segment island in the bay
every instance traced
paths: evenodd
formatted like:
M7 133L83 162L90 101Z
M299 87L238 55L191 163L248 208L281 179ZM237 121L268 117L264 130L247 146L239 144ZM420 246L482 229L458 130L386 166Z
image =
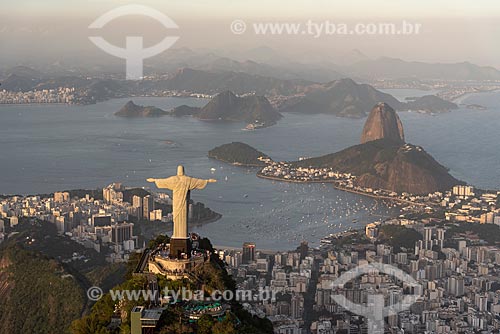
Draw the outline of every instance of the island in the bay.
M410 97L406 98L407 103L404 109L426 113L437 113L448 112L452 110L458 109L458 105L452 102L444 100L439 97L435 95L427 95L419 97Z
M262 167L266 165L266 160L270 158L264 153L254 148L247 144L240 142L233 142L231 143L222 145L217 147L213 149L208 152L208 157L214 159L218 160L235 165L241 166L254 167Z
M136 104L130 100L120 109L114 115L121 117L135 118L146 117L159 117L164 116L168 114L168 112L159 108L152 106L141 106Z
M130 101L118 111L114 115L131 118L168 116L180 117L189 116L205 121L240 122L246 123L245 130L253 130L274 125L283 117L282 113L321 114L328 114L339 117L358 118L365 118L373 105L381 102L391 106L397 111L416 111L421 113L432 114L450 111L458 108L457 104L445 100L435 95L407 98L407 102L401 102L389 94L382 92L367 84L359 84L351 79L345 78L326 83L311 85L304 87L296 87L296 92L290 96L267 96L250 93L238 95L228 90L223 91L211 97L207 104L202 107L196 107L185 105L181 105L166 111L153 106L140 106Z
M200 108L191 107L184 105L172 109L171 114L175 116L184 116L189 115L197 118L201 120L210 121L244 122L248 124L246 128L251 129L267 127L275 124L282 116L279 112L275 110L266 97L251 94L239 96L230 91L224 91L213 97L204 107Z
M246 122L247 126L246 129L251 130L270 126L275 124L282 116L269 102L264 96L258 96L253 94L238 96L230 91L226 91L216 95L203 107L195 107L184 105L179 106L167 111L151 106L143 106L137 105L132 101L128 101L120 110L115 113L116 116L133 118L148 117L174 116L176 117L191 116L204 121Z

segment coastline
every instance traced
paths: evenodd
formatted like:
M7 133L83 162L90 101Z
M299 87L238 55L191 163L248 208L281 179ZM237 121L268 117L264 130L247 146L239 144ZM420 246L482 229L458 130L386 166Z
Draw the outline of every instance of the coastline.
M207 219L198 220L194 222L189 222L190 225L195 226L201 226L215 222L219 220L223 217L223 215L214 211L211 211L215 213L216 214L212 217Z
M226 161L226 160L212 156L208 155L207 154L208 158L222 162L233 166L242 167L260 168L265 167L265 164L263 165L250 164L246 164L235 162Z
M320 181L322 180L314 181L310 181L290 180L276 177L268 176L257 173L257 177L270 180L282 182L297 183L325 183L332 184L335 189L373 198L377 199L393 201L410 205L425 206L425 204L421 203L417 203L397 198L387 196L379 195L372 194L355 190L356 189L351 189L343 187L337 185L337 181L331 180Z
M193 96L188 94L179 96L177 95L132 95L107 97L103 99L98 100L86 101L82 101L69 103L63 102L44 102L22 103L4 103L0 102L0 106L21 106L54 105L77 106L87 106L94 105L105 102L113 100L129 99L138 98L189 98L198 99L209 100L209 98L197 96L195 92Z
M393 201L406 204L413 205L422 206L426 206L425 204L421 203L417 203L397 198L387 196L377 195L367 193L358 191L353 189L345 188L334 185L334 188L339 190L348 192L356 194L373 198L378 199Z
M25 103L6 103L0 102L0 106L24 106L28 105L33 106L39 106L48 105L46 106L57 105L75 106L84 105L82 104L75 103L55 102L50 102L42 103L44 102Z
M492 89L494 90L489 90L473 92L463 94L453 99L452 102L453 102L457 104L463 104L464 100L472 96L479 94L485 93L489 93L500 92L500 89Z
M263 179L267 179L275 181L293 183L328 183L333 184L337 182L333 180L317 180L307 181L297 180L287 179L276 177L264 175L259 172L259 173L256 174L256 176Z

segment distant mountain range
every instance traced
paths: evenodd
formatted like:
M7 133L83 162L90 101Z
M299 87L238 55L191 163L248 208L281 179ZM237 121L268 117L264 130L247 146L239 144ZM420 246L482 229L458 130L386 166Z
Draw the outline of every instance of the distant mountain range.
M302 80L314 82L327 82L344 77L345 75L336 70L336 66L326 67L322 65L317 65L294 63L274 65L256 62L251 60L239 61L223 57L225 58L218 58L209 63L192 67L196 69L206 71L228 71L266 77L271 77L283 80Z
M468 63L446 64L431 64L419 62L407 62L399 59L387 58L372 60L357 52L359 61L354 64L339 66L325 62L314 65L289 62L283 65L259 63L253 60L239 61L211 54L206 59L188 50L183 50L169 55L180 61L184 55L186 64L193 63L195 68L184 67L157 78L139 81L130 81L111 79L88 78L84 76L50 76L26 67L19 67L0 73L1 88L11 91L23 91L49 89L60 87L73 87L77 89L75 101L79 103L93 103L113 98L137 95L156 95L166 91L179 91L203 93L212 95L227 91L240 95L253 94L260 96L283 96L276 105L280 112L315 113L325 113L337 116L359 118L364 117L373 105L379 102L387 103L397 110L417 110L432 113L447 111L457 108L455 104L443 100L436 96L427 96L416 98L406 103L399 101L392 96L382 92L367 84L360 84L349 78L337 79L345 72L351 77L368 78L426 78L444 80L483 80L500 79L500 71L490 67L482 67ZM182 114L181 110L176 110L177 114ZM193 110L183 111L192 114Z
M16 66L0 73L1 86L0 88L9 91L19 92L26 91L40 83L43 79L43 74L29 67L23 66Z
M253 75L269 76L282 79L302 79L320 83L324 83L345 77L350 77L358 81L363 80L382 79L395 79L412 78L438 80L500 80L500 71L492 67L476 65L468 62L452 63L432 63L416 61L406 61L398 58L384 57L372 59L357 49L318 54L317 52L307 51L292 58L286 56L278 50L268 47L261 47L248 50L238 50L238 52L227 52L200 50L194 50L186 48L168 50L163 58L159 57L155 66L156 72L161 69L171 71L183 67L209 71L225 71L242 72Z
M12 74L2 81L2 89L15 92L21 92L31 90L32 86L33 87L37 85L40 79L30 78L31 77L21 76L16 74Z
M406 103L400 102L392 96L382 92L367 84L360 84L349 78L340 79L321 84L299 79L287 80L265 76L253 75L242 72L218 71L204 71L187 68L183 68L163 79L136 81L126 81L107 79L93 79L78 77L41 78L39 73L22 67L19 71L20 75L11 73L2 83L2 89L18 91L49 89L60 87L75 87L77 91L76 101L83 103L93 103L113 98L135 95L149 95L164 91L185 91L211 94L224 93L219 99L230 91L239 95L251 93L257 96L287 96L277 106L280 112L291 112L311 114L318 113L325 113L343 117L363 118L373 105L380 102L386 103L398 110L421 110L431 113L446 111L457 108L455 104L443 100L436 96L426 96L414 99ZM252 97L242 102L235 114L231 115L218 106L217 111L210 105L197 116L202 119L221 119L233 120L233 115L240 114L236 119L251 122L260 120L271 125L280 117L273 110L263 98ZM195 114L195 109L174 110L174 115ZM244 103L259 105L252 115ZM129 117L136 112L131 110L128 114L125 110L117 114ZM161 116L161 112L146 112L150 116ZM225 102L220 99L219 104ZM242 111L247 116L242 116ZM226 98L226 102L232 102Z
M164 78L153 80L131 81L112 79L100 79L75 76L60 76L56 77L46 76L33 76L27 73L16 74L12 73L0 80L1 88L10 91L22 92L63 87L74 87L87 97L89 102L96 102L112 98L143 94L147 95L153 92L169 90L194 92L210 94L215 94L225 91L230 90L237 94L254 93L258 95L291 95L296 93L304 87L311 85L313 82L301 79L294 79L286 80L273 77L250 74L244 72L199 70L190 68L182 68Z
M359 81L387 79L458 80L500 80L500 71L493 67L477 65L469 62L451 63L431 63L416 61L407 61L396 58L384 57L372 59L358 50L341 50L334 52L318 54L312 51L306 51L291 58L284 55L281 51L266 46L247 50L228 51L224 50L196 50L183 47L170 49L147 62L146 74L159 74L174 73L180 69L188 69L205 72L225 72L227 79L232 79L232 84L238 83L238 78L231 78L236 74L272 78L285 81L292 80L306 81L314 83L325 83L345 77L349 77ZM100 76L118 71L121 67L114 63L108 67L95 64L85 69L84 65L70 64L66 61L58 61L35 70L25 66L20 66L0 71L0 80L3 86L13 90L25 90L34 87L48 78L75 77L83 78ZM248 85L222 87L221 82L217 86L218 92L225 90L232 90L240 94L254 91L259 94L266 93L258 89L249 89ZM198 86L186 81L187 86L214 91L206 83ZM182 80L177 79L171 84L181 86ZM171 80L169 77L163 84L168 87ZM247 76L244 82L251 82ZM48 70L51 73L41 73ZM187 76L183 80L189 80Z
M404 78L409 78L447 80L500 80L500 71L493 67L479 66L468 62L454 63L429 63L413 61L406 61L394 58L383 57L375 60L364 60L343 68L344 73L350 76L362 77L368 79L378 79L389 78L393 79Z
M182 68L177 71L167 79L149 83L144 82L140 85L148 89L148 84L153 85L157 89L185 90L212 94L230 90L237 94L251 93L255 93L259 95L274 95L272 94L287 95L294 94L299 88L312 84L312 82L300 79L296 80L285 80L272 77L245 73L246 72L220 71L206 71L187 68Z
M312 52L305 52L292 58L284 56L283 53L270 47L261 47L248 50L240 50L238 52L198 51L186 48L169 50L163 60L159 59L163 68L168 68L169 71L181 67L188 67L201 70L243 72L249 74L267 76L283 79L302 79L320 83L324 83L344 77L350 77L356 80L417 78L422 79L451 80L500 80L500 71L492 67L475 65L469 62L453 63L432 63L416 61L406 61L398 58L384 57L372 59L367 56L357 49L333 52L329 54L319 54Z

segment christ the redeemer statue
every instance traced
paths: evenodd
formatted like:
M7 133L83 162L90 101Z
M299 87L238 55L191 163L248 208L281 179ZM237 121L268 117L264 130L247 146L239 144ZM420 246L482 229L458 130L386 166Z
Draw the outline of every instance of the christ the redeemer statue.
M158 188L172 190L173 194L173 233L170 245L170 253L175 256L180 256L180 253L185 253L189 258L191 248L188 235L188 208L190 197L190 191L194 189L204 189L208 183L213 183L217 181L213 179L206 180L194 178L184 175L184 167L179 164L177 171L177 175L164 179L147 178L147 182L154 182Z

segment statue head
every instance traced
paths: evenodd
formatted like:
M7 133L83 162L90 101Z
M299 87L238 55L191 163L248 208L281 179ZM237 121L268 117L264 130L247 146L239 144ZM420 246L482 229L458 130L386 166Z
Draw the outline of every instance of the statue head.
M184 174L184 167L181 165L179 165L177 169L177 175L179 176L183 176Z

